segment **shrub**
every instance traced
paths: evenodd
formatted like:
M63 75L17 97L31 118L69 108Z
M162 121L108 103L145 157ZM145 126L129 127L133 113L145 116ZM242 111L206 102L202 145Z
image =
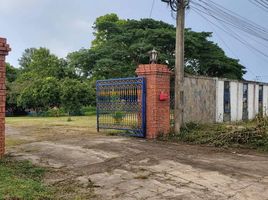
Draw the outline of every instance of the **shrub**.
M219 147L242 147L251 148L255 149L268 151L268 118L257 116L256 119L247 122L214 124L193 124L195 123L186 124L181 130L179 134L172 133L167 136L159 138L161 139L173 141L181 141L189 143L198 144L205 144L214 146Z
M81 109L81 114L85 116L89 116L96 115L96 107L90 106L83 106Z
M67 116L67 115L63 108L52 108L47 111L43 112L43 116L48 117L54 117Z

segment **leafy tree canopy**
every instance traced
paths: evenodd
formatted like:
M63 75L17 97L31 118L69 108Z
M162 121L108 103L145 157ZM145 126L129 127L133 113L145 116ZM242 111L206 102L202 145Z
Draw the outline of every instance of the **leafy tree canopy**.
M154 48L160 52L159 63L167 63L172 70L174 68L175 58L174 56L176 31L174 26L161 21L157 21L152 19L130 20L122 20L115 14L109 14L98 18L93 26L94 30L95 39L92 43L91 51L87 53L92 56L94 53L94 68L92 72L94 76L107 78L118 77L133 76L137 65L141 63L148 63L148 52ZM236 79L241 79L245 73L245 68L239 64L239 60L227 57L222 49L216 44L210 40L212 33L206 32L195 32L190 29L185 29L185 68L186 72L197 75L215 76Z
M94 93L94 91L92 87L91 87L85 82L81 82L77 80L68 78L66 78L62 83L60 89L61 90L60 95L61 93L60 98L62 106L69 114L77 112L83 105L90 105L91 102L95 99L93 95L90 94Z
M92 77L93 69L97 59L96 55L94 51L90 49L81 49L81 50L68 54L67 59L66 57L66 62L68 66L68 70L77 76L85 79Z
M23 54L21 58L20 60L19 58L19 64L24 75L28 73L32 76L43 77L50 77L63 78L65 74L64 67L65 69L65 62L63 61L53 54L50 53L50 50L40 47L42 48L34 48L26 49Z
M76 110L78 110L84 105L95 104L95 93L90 83L80 81L80 75L77 71L81 68L84 76L86 79L90 74L90 73L85 62L88 60L87 55L82 50L69 55L66 59L60 59L56 56L50 53L49 49L41 48L38 49L34 48L26 49L19 61L20 66L19 70L7 64L7 79L9 80L7 86L7 106L8 110L13 111L19 108L34 110L38 112L41 111L45 111L51 108L58 107L63 107L69 110L73 111L73 107L67 106L66 100L69 98L68 105L75 105ZM75 96L70 99L70 96L66 97L66 89L72 88L70 95ZM89 101L87 103L84 97L85 95ZM67 88L66 84L71 84ZM71 80L73 81L66 82L66 80Z
M97 18L93 26L95 38L90 49L83 49L71 53L64 59L60 59L45 48L30 48L25 50L19 62L20 68L15 68L7 63L7 110L33 109L37 111L43 111L53 107L62 107L70 113L78 111L83 105L91 105L95 103L95 80L100 79L135 76L135 70L138 64L145 64L149 62L148 52L155 48L160 52L159 59L159 63L167 64L173 70L175 62L175 43L176 31L174 26L161 21L157 21L152 19L130 20L121 19L115 14L109 14ZM210 39L213 33L205 32L195 32L190 29L185 29L185 71L191 74L198 75L213 76L237 79L242 79L245 69L242 65L239 64L239 60L227 57L222 49Z
M19 69L12 66L11 64L7 63L6 64L6 78L8 82L12 82L16 80L18 76L20 70Z

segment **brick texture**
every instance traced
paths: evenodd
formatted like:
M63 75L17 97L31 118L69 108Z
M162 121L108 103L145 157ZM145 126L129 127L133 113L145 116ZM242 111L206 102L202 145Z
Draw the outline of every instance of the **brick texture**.
M6 93L5 80L6 74L5 61L5 57L9 54L7 53L11 50L9 46L4 38L0 38L0 157L2 157L4 155L5 151L5 109Z
M149 64L145 65L139 65L136 71L137 75L146 78L146 85L147 89L146 94L146 139L152 139L156 138L160 134L168 134L170 131L170 97L169 99L170 91L170 77L171 73L166 65L154 64ZM160 101L159 97L161 92L168 94L168 99L164 101Z

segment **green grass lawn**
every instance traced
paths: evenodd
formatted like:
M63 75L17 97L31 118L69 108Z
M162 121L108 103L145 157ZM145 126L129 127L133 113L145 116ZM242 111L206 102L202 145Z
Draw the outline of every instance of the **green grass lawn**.
M68 121L68 117L6 117L6 122L7 124L23 126L31 126L35 125L40 126L50 126L48 125L57 126L66 126L81 127L96 128L96 117L94 116L73 116L72 118L71 116L71 121Z
M68 121L68 117L6 117L6 125L12 128L13 127L19 129L23 134L29 138L33 138L38 141L45 140L55 140L58 138L67 137L71 138L72 137L76 137L85 136L91 134L97 134L96 125L96 116L75 116L71 117L71 121ZM17 146L18 145L27 143L32 141L22 138L17 137L12 135L6 138L6 148Z
M60 192L61 188L57 188L56 186L50 187L45 186L42 182L45 174L45 170L46 169L34 166L30 162L24 161L16 161L10 157L6 157L0 160L0 200L38 200L55 199L54 197ZM53 140L58 135L68 130L74 129L75 131L66 133L69 137L73 137L71 134L75 135L92 133L96 132L96 116L84 116L78 117L74 117L71 117L72 121L67 121L68 117L7 117L6 122L7 126L15 127L27 132L27 135L42 139L44 138ZM7 148L30 142L16 137L6 137L6 146Z
M44 175L45 171L43 168L33 166L30 162L26 161L16 161L9 157L5 157L0 160L0 200L6 200L4 199L13 200L38 200L51 199L51 188L46 187L42 182L42 179Z
M59 199L88 199L95 194L89 187L86 191L74 182L68 182L54 185L48 187L43 184L43 180L47 180L48 176L57 177L57 171L49 170L46 174L46 169L34 166L30 162L24 161L16 161L11 157L6 157L0 161L0 200L36 200ZM14 127L14 135L11 134L6 136L6 148L9 149L13 148L22 144L30 143L34 141L55 141L59 139L65 138L87 137L91 134L96 134L96 116L73 116L71 121L68 121L68 117L6 117L6 123L7 127L10 127L10 132ZM15 131L19 130L20 134Z

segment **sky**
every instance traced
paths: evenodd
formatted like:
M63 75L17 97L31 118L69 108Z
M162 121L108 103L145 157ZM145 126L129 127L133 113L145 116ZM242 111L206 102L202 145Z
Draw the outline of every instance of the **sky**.
M84 48L89 48L94 37L92 26L97 17L110 13L116 13L121 19L133 19L150 18L150 12L153 19L160 20L175 25L175 20L172 16L169 7L160 0L64 0L0 0L0 37L6 37L12 49L6 61L17 67L18 67L18 60L26 48L37 47L45 47L50 49L50 51L60 57L64 57L69 53ZM253 51L231 37L227 33L211 24L201 17L190 8L186 13L186 27L196 31L205 31L214 32L213 41L223 48L227 55L234 58L239 59L241 64L247 68L248 72L244 77L249 80L256 80L268 82L268 58L261 55ZM246 18L255 22L263 27L268 28L268 13L257 7L248 0L212 0L233 11ZM268 49L248 37L247 41L256 48L266 53ZM152 4L154 6L151 13Z

